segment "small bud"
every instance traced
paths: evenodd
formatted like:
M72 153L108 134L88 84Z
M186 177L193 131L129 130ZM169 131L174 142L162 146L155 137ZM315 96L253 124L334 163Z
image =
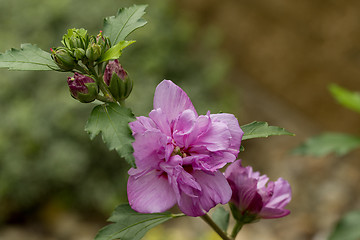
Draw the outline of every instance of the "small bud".
M96 37L96 42L99 46L100 44L101 50L102 48L102 53L106 52L110 47L110 42L109 38L105 37L102 35L102 31L100 31L100 32Z
M75 63L74 59L69 51L64 48L59 48L56 50L50 49L52 53L51 54L53 55L51 55L56 64L63 70L65 71L69 71L73 69L76 63Z
M94 61L101 57L102 51L101 46L95 43L90 43L86 51L86 56L89 60Z
M79 74L76 71L73 77L68 77L68 80L67 80L70 92L72 97L80 101L80 102L87 103L91 102L95 100L98 94L98 87L94 80L91 78L87 76Z
M76 48L73 53L74 56L76 60L80 60L84 58L85 56L85 50L81 48Z
M85 48L87 44L88 38L87 30L83 29L84 28L78 29L72 28L74 29L68 29L68 33L63 36L63 40L62 42L65 47L71 50L72 50L75 48Z
M122 100L126 99L130 94L132 90L133 84L132 80L129 77L127 73L122 67L119 63L117 59L113 61L109 61L109 62L106 67L104 74L104 81L109 87L109 89L114 98L119 101Z

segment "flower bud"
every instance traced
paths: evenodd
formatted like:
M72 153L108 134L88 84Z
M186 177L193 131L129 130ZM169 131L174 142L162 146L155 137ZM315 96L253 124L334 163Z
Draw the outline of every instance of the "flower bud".
M62 42L64 46L71 50L72 50L75 48L85 48L87 44L89 38L86 30L82 28L81 29L77 29L73 28L74 29L68 29L68 33L63 36L63 40Z
M75 62L73 57L69 51L67 49L63 48L59 48L56 50L50 49L52 53L51 53L52 58L55 62L60 68L61 69L65 71L69 71L73 69L76 63Z
M101 46L95 43L90 43L86 51L86 56L89 60L94 61L101 57L102 51Z
M81 48L76 48L73 53L74 56L76 60L80 60L84 58L86 53L85 54L85 50Z
M110 47L110 42L109 38L105 37L102 35L102 31L100 31L100 32L96 37L96 42L99 46L100 44L101 50L102 48L102 53L106 52Z
M79 74L76 71L73 77L68 77L67 84L68 82L69 89L72 97L80 101L80 102L87 103L91 102L95 100L98 94L98 87L94 80L91 78L87 76Z
M113 61L109 61L109 62L106 67L104 75L104 81L109 87L109 89L114 98L119 101L124 100L129 96L132 90L133 84L132 80L129 77L127 73L122 67L119 63L117 59Z

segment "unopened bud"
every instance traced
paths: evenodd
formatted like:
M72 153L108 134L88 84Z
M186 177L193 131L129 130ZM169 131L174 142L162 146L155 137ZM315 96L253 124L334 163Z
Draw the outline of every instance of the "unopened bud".
M83 29L84 28L78 29L72 28L74 29L68 29L68 33L63 36L63 40L62 42L64 46L71 50L72 50L75 48L85 48L87 44L88 40L87 30Z
M76 60L80 60L84 58L85 56L85 50L81 48L76 48L73 53L74 56Z
M107 51L110 47L110 42L109 38L106 37L102 35L102 31L100 31L100 32L96 37L96 42L101 48L103 53Z
M52 57L55 62L60 68L61 69L65 71L69 71L73 69L76 63L75 63L74 59L69 51L64 48L59 48L56 50L50 49L52 53L51 54Z
M68 82L69 89L72 97L80 101L80 102L87 103L91 102L95 100L98 94L98 87L94 80L91 78L87 76L79 74L76 71L73 77L68 77L67 84Z
M101 46L95 43L90 43L86 51L86 56L89 60L94 61L101 57L102 51Z
M109 61L109 62L106 67L104 74L104 81L109 87L109 89L114 98L119 101L122 100L126 99L130 94L132 90L133 84L132 80L129 77L127 73L122 67L119 63L117 59L113 61Z

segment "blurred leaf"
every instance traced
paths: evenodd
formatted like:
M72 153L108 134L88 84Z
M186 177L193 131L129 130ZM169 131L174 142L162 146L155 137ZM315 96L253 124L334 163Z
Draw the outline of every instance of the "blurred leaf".
M353 92L339 86L335 84L331 84L329 87L330 92L337 101L339 103L343 106L347 108L360 113L360 93L358 92Z
M105 104L96 106L91 113L90 117L85 127L85 131L87 131L90 135L91 140L102 131L102 140L107 144L108 148L111 150L115 149L121 157L122 157L133 167L135 167L135 161L132 153L133 153L132 143L134 140L131 129L129 127L128 123L135 120L134 116L130 109L121 106L115 103Z
M337 225L332 233L329 238L329 240L359 240L360 238L360 211L354 211L345 215L337 224Z
M229 223L229 219L230 215L228 211L227 211L222 207L217 207L212 215L212 218L215 223L226 233L228 228Z
M0 68L7 68L10 70L35 70L42 71L55 70L59 70L59 69L52 59L51 54L42 50L35 45L27 43L25 44L21 44L21 48L20 50L12 48L13 49L8 50L4 53L0 54Z
M127 41L123 40L118 43L105 52L99 61L100 62L102 62L114 59L118 59L122 54L122 50L136 41Z
M318 156L323 156L333 152L339 155L344 155L350 151L360 146L360 137L355 136L341 133L324 133L317 136L308 139L302 144L298 147L293 150L293 154L309 155Z
M147 231L156 226L164 222L176 217L182 216L184 215L175 215L168 212L162 213L145 214L136 212L127 204L122 204L117 207L110 218L107 220L114 223L107 226L100 230L94 240L110 240L114 239L129 240L139 240L145 235Z
M289 135L294 136L294 134L287 131L283 128L282 128L275 126L268 126L268 122L260 122L254 121L254 122L241 126L241 128L244 132L244 134L242 140L246 140L248 139L266 137L274 135Z
M103 31L105 36L109 37L109 38L113 47L115 45L119 42L123 40L132 32L138 28L143 26L148 22L141 18L145 13L144 9L145 10L148 5L133 5L132 7L119 9L117 15L105 18L104 23Z

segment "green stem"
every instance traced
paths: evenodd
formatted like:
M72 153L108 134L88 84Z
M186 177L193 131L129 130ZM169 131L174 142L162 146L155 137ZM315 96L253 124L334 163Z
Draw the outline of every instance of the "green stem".
M104 95L104 97L108 99L108 102L117 102L113 97L105 83L102 79L103 78L99 77L94 68L95 67L89 67L89 70L91 74L92 74L96 81L101 91Z
M125 100L120 100L119 102L122 107L125 107Z
M235 239L235 237L236 237L238 233L241 229L244 224L239 222L240 221L236 221L236 223L232 231L231 236L231 237Z
M99 94L96 98L97 100L107 103L111 103L112 101L108 98L104 96L100 95Z
M204 215L200 217L216 232L223 240L233 240L233 239L229 237L226 233L222 231L218 225L214 222L213 221L207 214Z

